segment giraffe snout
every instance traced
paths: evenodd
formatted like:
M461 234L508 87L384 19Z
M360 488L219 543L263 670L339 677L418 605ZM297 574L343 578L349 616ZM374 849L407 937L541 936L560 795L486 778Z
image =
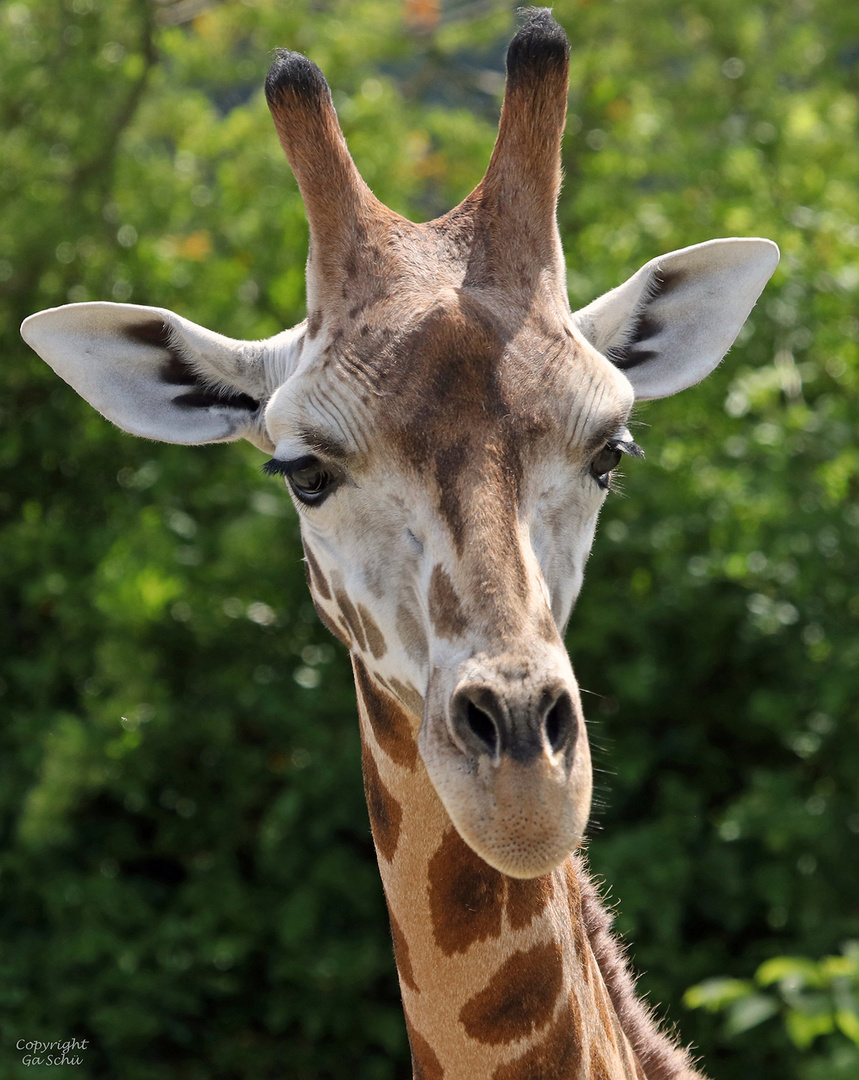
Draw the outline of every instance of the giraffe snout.
M531 650L472 656L454 670L436 672L430 680L430 691L419 741L420 752L432 782L461 838L487 863L509 876L526 878L548 873L579 845L589 815L592 783L590 756L576 682L565 653L533 644Z

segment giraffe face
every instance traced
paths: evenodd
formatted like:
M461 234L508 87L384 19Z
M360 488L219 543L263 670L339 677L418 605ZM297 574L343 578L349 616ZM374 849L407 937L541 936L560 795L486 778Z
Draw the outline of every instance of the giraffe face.
M734 339L779 259L775 244L757 239L711 241L651 260L624 283L572 316L566 295L565 266L555 214L561 179L560 148L567 98L569 49L564 33L545 10L534 12L508 49L506 87L497 140L484 178L459 206L435 221L414 225L377 202L349 157L324 76L297 53L279 52L265 85L274 123L305 200L311 239L307 277L308 321L265 342L240 342L212 333L165 309L98 303L67 306L30 316L21 329L28 343L103 414L131 433L172 442L199 443L244 437L275 454L268 470L285 474L299 508L313 596L324 621L412 712L427 773L461 836L489 863L511 876L538 876L559 863L579 843L590 805L591 771L578 691L560 636L578 593L609 476L622 451L636 452L625 426L633 397L663 397L695 384L715 367Z
M294 376L272 396L265 419L276 455L268 470L284 473L299 511L313 597L326 624L417 714L420 753L438 793L461 835L487 862L513 877L546 873L578 845L590 808L591 768L577 685L561 637L578 591L619 443L632 445L625 427L634 394L626 378L575 334L568 314L552 310L551 317L450 288L426 301L418 317L411 311L380 325L367 308L350 325L342 319L319 328Z

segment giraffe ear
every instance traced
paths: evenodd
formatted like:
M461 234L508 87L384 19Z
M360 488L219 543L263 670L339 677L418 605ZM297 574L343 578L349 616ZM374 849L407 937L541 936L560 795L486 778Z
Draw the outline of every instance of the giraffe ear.
M86 400L111 421L132 434L167 442L193 444L246 438L265 449L270 448L261 416L268 396L266 366L274 358L273 342L246 343L220 336L165 309L113 303L81 303L47 310L26 318L20 330L25 341Z
M589 342L627 375L639 400L669 396L700 381L714 369L730 347L780 260L777 245L766 239L719 239L684 248L651 260L623 284L588 305L573 316L579 330Z

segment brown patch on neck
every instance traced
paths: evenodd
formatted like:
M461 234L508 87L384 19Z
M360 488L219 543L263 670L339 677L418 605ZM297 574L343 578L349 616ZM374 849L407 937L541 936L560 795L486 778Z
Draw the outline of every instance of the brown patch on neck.
M408 942L389 905L388 911L395 959L397 968L400 978L404 984L416 993L421 993L416 983L410 957Z
M554 886L552 874L532 879L507 878L507 915L512 929L517 930L526 927L546 909L554 893Z
M575 1002L571 999L567 1010L554 1023L544 1038L514 1061L498 1067L493 1075L493 1080L555 1080L559 1077L579 1077L582 1060L582 1019Z
M609 1068L601 1051L598 1046L592 1046L591 1051L589 1073L590 1080L613 1080Z
M429 617L435 630L438 635L449 640L454 640L462 636L467 627L467 621L450 577L441 565L437 564L432 571L428 596Z
M410 770L414 770L417 761L418 749L416 739L408 716L393 697L379 690L359 657L353 655L353 668L357 689L364 703L369 721L379 746L394 762Z
M586 934L582 915L580 890L576 864L573 859L568 859L565 863L563 869L566 881L570 918L573 934L574 947L577 955L580 959L581 967L586 984L591 985L593 980L588 960L590 949Z
M615 1050L619 1047L615 1028L619 1026L619 1021L612 1013L611 1003L605 985L599 982L595 988L597 1008L600 1019L600 1023L607 1038Z
M486 987L467 1002L460 1012L460 1019L468 1035L481 1043L497 1045L523 1038L545 1027L552 1019L563 985L563 955L559 944L554 941L534 946L526 951L518 951L506 960L492 977Z
M436 943L445 955L464 953L477 942L500 937L502 930L502 907L504 895L504 878L499 872L490 867L467 846L452 826L446 832L440 846L428 864L428 889L433 932Z
M401 807L391 794L381 779L376 763L367 749L366 745L362 745L362 761L365 795L373 837L377 851L388 863L392 860L398 845L403 812Z
M411 1050L413 1069L413 1080L445 1080L445 1072L430 1044L414 1028L406 1011L404 1010L405 1022Z

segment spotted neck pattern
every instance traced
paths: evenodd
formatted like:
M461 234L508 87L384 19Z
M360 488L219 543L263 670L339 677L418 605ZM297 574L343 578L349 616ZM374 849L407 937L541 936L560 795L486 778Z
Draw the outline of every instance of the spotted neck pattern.
M651 1017L633 994L632 981L608 929L609 922L579 856L572 856L550 874L530 880L512 879L489 867L458 837L417 753L418 699L405 685L385 686L354 653L353 664L359 706L365 793L388 910L416 1080L694 1080L697 1076L684 1053L658 1031Z

